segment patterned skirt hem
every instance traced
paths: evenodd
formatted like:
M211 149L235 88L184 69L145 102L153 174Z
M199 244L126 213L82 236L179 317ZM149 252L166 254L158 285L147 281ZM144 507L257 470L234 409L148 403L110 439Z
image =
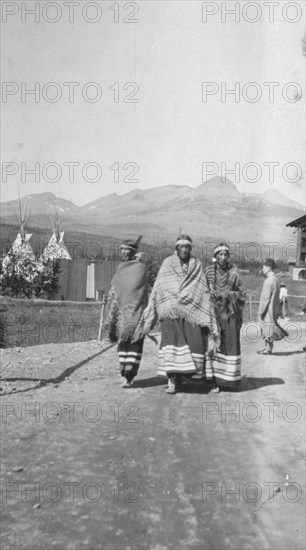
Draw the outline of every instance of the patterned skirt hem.
M205 370L206 380L215 380L216 384L225 387L235 387L239 386L242 377L241 372L241 355L231 356L227 356L220 353L217 353L212 360L207 360Z

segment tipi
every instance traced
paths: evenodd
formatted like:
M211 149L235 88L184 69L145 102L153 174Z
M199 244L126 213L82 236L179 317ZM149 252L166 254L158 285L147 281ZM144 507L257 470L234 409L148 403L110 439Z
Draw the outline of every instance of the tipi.
M63 259L72 260L64 242L64 231L60 231L60 223L61 221L56 209L52 217L50 217L53 229L53 233L50 239L43 252L42 257L47 258L52 260L59 259Z
M20 229L17 235L15 240L12 245L10 252L18 253L28 257L32 260L35 260L35 255L29 241L32 235L31 233L26 233L25 229L26 219L26 212L27 208L26 205L26 201L23 206L19 197L19 213L16 209L16 215L19 223ZM7 258L8 258L8 254L4 259L4 263Z

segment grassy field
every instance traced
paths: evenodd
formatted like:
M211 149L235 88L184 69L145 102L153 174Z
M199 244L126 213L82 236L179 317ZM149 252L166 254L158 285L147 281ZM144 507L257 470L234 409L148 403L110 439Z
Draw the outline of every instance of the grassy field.
M21 299L14 299L1 297L0 307L7 311L1 311L1 342L2 346L30 346L40 344L52 343L86 341L97 339L98 335L101 307L101 303L95 302L74 302Z

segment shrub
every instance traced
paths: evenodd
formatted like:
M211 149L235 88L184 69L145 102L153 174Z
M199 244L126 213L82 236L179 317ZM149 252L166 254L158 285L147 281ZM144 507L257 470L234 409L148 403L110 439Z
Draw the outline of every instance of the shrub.
M59 281L60 265L58 260L51 260L43 257L39 260L36 259L33 253L24 247L12 248L2 260L0 270L1 293L6 296L18 298L32 298L34 294L37 297L44 297L51 299L57 291L59 286Z
M36 261L34 256L25 249L20 248L16 249L11 249L1 263L1 274L0 276L1 280L2 294L11 297L24 297L31 298L33 293L33 284L36 274Z
M54 297L57 292L59 288L60 260L51 260L46 258L42 258L37 264L37 272L36 276L34 280L34 293L36 298L46 298L50 300Z

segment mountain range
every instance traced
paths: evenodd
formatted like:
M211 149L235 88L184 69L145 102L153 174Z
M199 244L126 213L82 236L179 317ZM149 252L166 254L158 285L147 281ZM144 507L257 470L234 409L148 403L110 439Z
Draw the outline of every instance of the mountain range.
M234 183L227 179L223 182L220 177L216 176L196 188L172 185L143 190L135 189L123 195L111 194L100 198L83 206L76 206L73 202L57 197L52 192L29 195L21 199L27 203L27 223L29 227L51 228L50 217L57 211L62 220L62 229L112 236L116 238L133 237L143 234L147 242L176 237L180 229L196 239L207 240L224 239L233 242L259 242L270 241L282 243L295 240L292 236L292 231L285 227L287 223L304 214L303 206L282 194L276 189L270 189L262 193L245 194L239 191ZM18 200L0 203L0 222L16 225L17 220Z

